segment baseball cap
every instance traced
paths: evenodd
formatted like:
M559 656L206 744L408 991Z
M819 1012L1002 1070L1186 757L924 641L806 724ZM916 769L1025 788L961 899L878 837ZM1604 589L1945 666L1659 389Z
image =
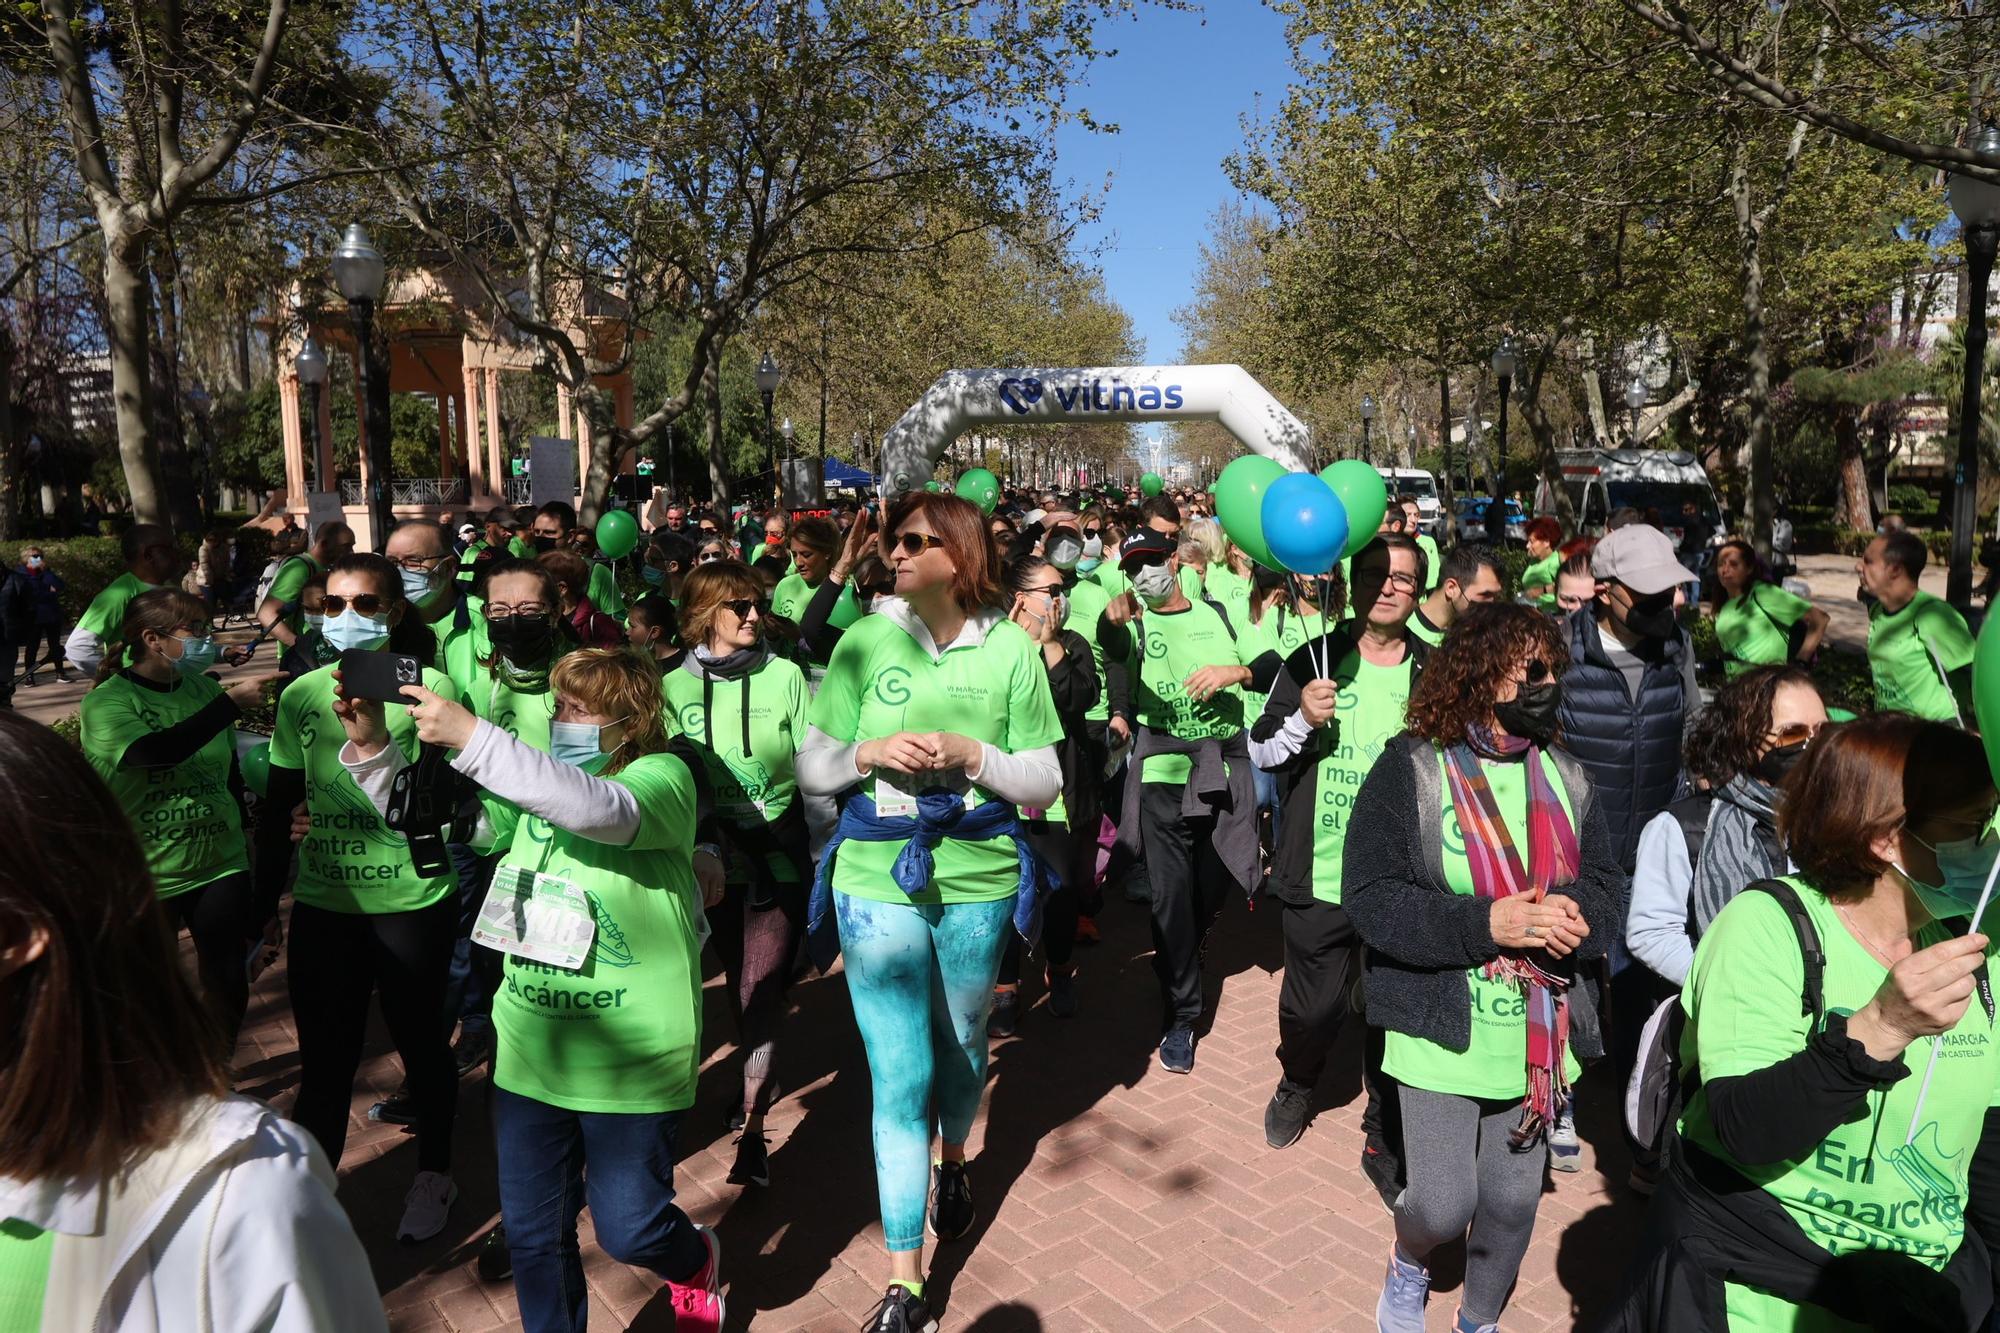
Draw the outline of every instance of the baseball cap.
M1592 551L1592 574L1598 581L1622 583L1641 596L1660 594L1697 577L1678 562L1673 542L1655 526L1632 524L1609 533L1597 542Z
M477 536L479 530L473 523L466 523L459 526L458 533L460 537L469 541Z
M1126 537L1119 549L1119 565L1122 570L1155 557L1163 559L1171 557L1175 552L1175 543L1165 535L1148 528L1140 528Z

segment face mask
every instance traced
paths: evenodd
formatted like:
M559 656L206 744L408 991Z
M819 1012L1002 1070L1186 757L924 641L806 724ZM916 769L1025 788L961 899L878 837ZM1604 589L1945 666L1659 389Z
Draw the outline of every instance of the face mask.
M1091 562L1093 566L1101 561L1103 552L1103 542L1100 535L1091 535L1085 538L1082 548L1082 558Z
M1941 920L1970 916L1984 890L1987 878L2000 854L2000 838L1985 839L1970 837L1934 845L1924 843L1936 856L1943 884L1934 886L1918 882L1900 865L1894 865L1933 917ZM1913 841L1923 842L1912 834Z
M434 596L437 590L432 585L432 575L423 571L404 568L399 568L398 572L406 598L412 602L421 604Z
M30 569L37 569L41 568L44 562L42 557L38 556L28 556L25 561L26 567Z
M1134 591L1149 606L1155 607L1170 599L1176 585L1174 572L1163 562L1143 566L1131 576Z
M667 572L663 569L650 565L642 566L641 575L645 582L652 587L664 587L667 582Z
M321 632L327 643L337 652L359 649L368 650L378 649L386 644L389 631L387 619L367 617L350 608L337 616L325 618Z
M1514 699L1496 704L1494 710L1495 718L1508 733L1538 743L1546 743L1556 732L1561 701L1560 682L1549 681L1538 685L1522 685Z
M1101 559L1086 556L1085 558L1079 560L1074 571L1080 576L1086 576L1094 572L1102 564Z
M783 543L784 539L781 534L771 534L767 533L764 540L767 548L777 548Z
M605 752L602 747L602 726L582 723L550 722L550 755L561 762L581 767L602 756ZM617 725L613 722L604 726Z
M557 549L559 538L542 534L533 534L530 539L532 547L538 552L547 552Z
M213 666L219 658L220 647L212 636L181 640L181 654L173 663L182 674L192 676L201 674Z
M1670 597L1653 606L1629 605L1621 612L1620 617L1627 628L1640 635L1651 639L1668 640L1677 636L1679 628Z
M553 639L554 625L549 616L511 615L487 620L488 638L505 658L514 663L524 665L539 662L547 655Z
M1075 569L1083 554L1084 546L1072 532L1064 531L1049 539L1046 549L1046 558L1053 567L1066 573Z
M1757 762L1753 769L1755 775L1772 786L1780 786L1801 760L1810 741L1799 741L1788 745L1776 747L1766 752Z
M306 612L304 618L308 629L316 633L323 631L326 618L323 612Z

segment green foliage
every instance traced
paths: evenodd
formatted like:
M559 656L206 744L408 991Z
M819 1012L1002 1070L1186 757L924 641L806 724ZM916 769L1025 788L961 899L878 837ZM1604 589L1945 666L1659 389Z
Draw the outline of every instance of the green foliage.
M125 571L118 539L111 537L76 537L62 540L0 543L0 563L10 567L19 565L23 548L32 546L44 552L49 568L66 583L60 599L66 622L73 623L99 591Z

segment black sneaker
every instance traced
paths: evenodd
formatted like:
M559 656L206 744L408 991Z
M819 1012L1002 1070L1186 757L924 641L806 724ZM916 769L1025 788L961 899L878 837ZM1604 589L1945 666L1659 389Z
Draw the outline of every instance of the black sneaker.
M1047 981L1049 1010L1054 1017L1061 1019L1071 1018L1077 1014L1079 1007L1076 976L1074 972L1048 974Z
M930 1233L940 1241L955 1241L971 1230L975 1218L972 1197L963 1162L943 1162L937 1166L928 1223Z
M417 1116L413 1098L407 1089L399 1088L391 1097L373 1104L368 1114L370 1120L411 1127L416 1124Z
M452 1048L456 1071L461 1077L490 1060L494 1050L494 1031L489 1025L461 1031Z
M1190 1026L1175 1026L1165 1035L1160 1044L1159 1054L1162 1067L1171 1072L1184 1074L1191 1073L1194 1066L1195 1037Z
M935 1333L938 1325L922 1299L900 1284L891 1284L882 1300L860 1327L863 1333Z
M1364 1174L1375 1187L1385 1206L1393 1213L1398 1199L1403 1191L1401 1162L1397 1155L1381 1142L1370 1140L1365 1144L1361 1160L1361 1167Z
M729 1183L769 1186L768 1148L765 1136L760 1132L746 1130L737 1140L738 1149L734 1163L727 1177Z
M487 1234L480 1246L475 1263L475 1272L482 1282L492 1283L504 1281L511 1277L513 1269L510 1250L504 1225L496 1225Z
M1005 1037L1014 1035L1017 1029L1019 1006L1019 986L996 986L988 1024L989 1037Z
M1264 1130L1269 1147L1280 1149L1290 1146L1300 1138L1310 1117L1310 1091L1282 1078L1264 1111Z

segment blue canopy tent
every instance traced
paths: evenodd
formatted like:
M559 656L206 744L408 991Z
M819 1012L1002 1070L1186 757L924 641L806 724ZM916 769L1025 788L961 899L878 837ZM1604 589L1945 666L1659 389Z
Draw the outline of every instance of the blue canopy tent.
M830 457L823 462L823 484L829 489L849 489L862 490L874 488L877 484L877 478L870 472Z

